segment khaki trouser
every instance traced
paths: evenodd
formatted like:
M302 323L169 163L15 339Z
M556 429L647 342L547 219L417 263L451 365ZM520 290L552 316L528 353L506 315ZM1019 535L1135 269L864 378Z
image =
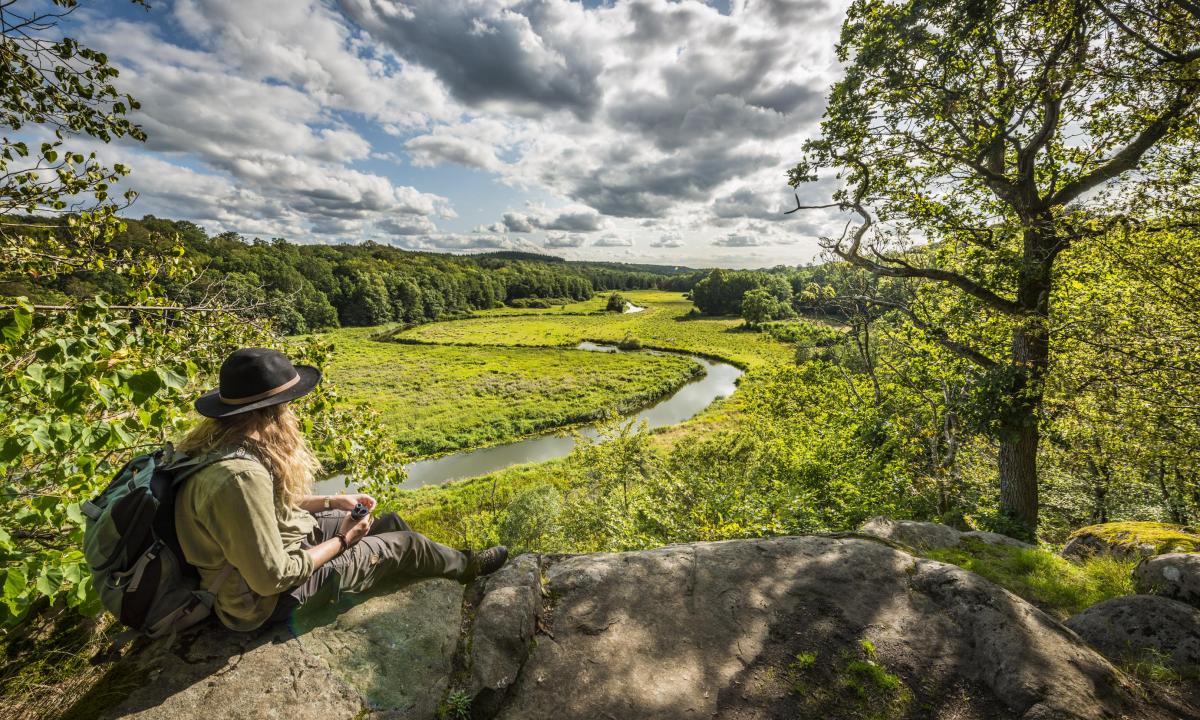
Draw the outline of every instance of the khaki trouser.
M318 569L303 583L280 595L276 609L269 621L285 620L299 606L314 607L338 600L342 593L363 593L387 581L435 577L458 579L467 564L467 558L462 552L435 542L414 531L395 513L390 513L374 520L367 536ZM313 513L319 523L303 545L308 548L335 536L347 511L330 510Z

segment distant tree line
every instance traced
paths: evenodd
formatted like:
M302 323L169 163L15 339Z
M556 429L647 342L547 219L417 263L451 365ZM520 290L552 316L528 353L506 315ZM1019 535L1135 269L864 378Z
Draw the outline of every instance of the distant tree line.
M335 326L367 326L393 322L413 324L463 315L473 310L507 305L530 306L552 301L568 302L590 299L596 291L659 288L687 289L697 276L691 269L575 262L528 253L507 252L468 256L408 251L371 242L358 245L301 245L280 239L248 241L232 231L211 236L195 223L150 217L126 221L126 228L113 240L113 246L132 255L169 257L181 248L190 261L205 271L185 284L161 278L173 297L186 304L202 304L217 295L255 316L271 318L277 330L293 335ZM25 295L37 302L67 302L100 294L120 298L137 295L127 275L89 268L21 287L0 287L2 295ZM30 218L29 224L47 224L47 220ZM54 220L43 232L54 232Z
M836 262L800 267L779 266L766 270L713 270L694 279L691 288L693 302L702 314L718 316L743 316L750 325L793 317L798 314L812 316L845 315L844 302L829 302L836 295L847 295L854 275L849 273L847 263Z

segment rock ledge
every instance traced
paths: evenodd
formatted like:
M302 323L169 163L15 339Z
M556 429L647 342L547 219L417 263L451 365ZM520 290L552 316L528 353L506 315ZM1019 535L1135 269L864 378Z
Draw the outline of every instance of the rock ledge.
M1025 720L1175 717L1145 705L1129 680L1073 633L1026 602L981 578L952 565L925 560L873 539L808 536L687 544L619 554L520 556L501 572L465 591L451 581L424 581L299 626L243 635L209 628L171 646L157 644L124 659L110 675L140 680L84 700L108 706L100 716L139 718L432 718L452 706L476 718L589 719L860 717Z

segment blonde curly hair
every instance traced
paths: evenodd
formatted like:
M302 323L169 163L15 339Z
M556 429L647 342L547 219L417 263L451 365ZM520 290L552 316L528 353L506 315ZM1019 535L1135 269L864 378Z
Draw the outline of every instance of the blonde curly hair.
M176 450L192 456L241 447L261 461L272 476L276 502L283 506L297 507L301 499L309 494L313 480L321 470L320 464L300 429L296 416L287 402L223 418L205 418L176 444Z

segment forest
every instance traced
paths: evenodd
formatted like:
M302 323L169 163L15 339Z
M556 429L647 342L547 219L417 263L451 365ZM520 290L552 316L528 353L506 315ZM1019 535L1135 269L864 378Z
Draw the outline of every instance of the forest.
M191 403L235 347L276 347L323 370L327 381L296 405L327 479L370 493L433 539L462 548L504 543L514 552L622 551L690 541L851 532L875 516L940 522L958 529L992 531L1035 544L1014 567L964 553L938 556L997 580L1060 618L1131 589L1128 563L1070 564L1055 553L1083 526L1118 521L1200 524L1200 28L1195 3L1171 0L1149 11L1132 2L933 3L856 0L844 22L838 52L846 73L831 86L818 132L796 152L785 178L799 213L835 209L840 230L823 237L816 261L743 270L579 261L508 251L469 255L407 251L381 243L315 244L245 237L180 220L129 216L135 191L115 192L129 168L104 162L82 142L144 141L133 99L106 57L71 40L37 42L6 28L0 142L0 641L7 655L0 676L6 695L89 672L87 660L112 634L81 551L82 503L99 492L128 457L178 437L197 421ZM574 437L564 454L422 488L405 486L411 464L556 434ZM650 430L629 417L704 378L701 359L737 368L736 388L682 421ZM59 668L49 658L63 647L71 659ZM38 644L64 627L59 648Z
M278 237L268 241L241 238L235 233L208 234L194 223L147 217L127 220L111 240L112 251L146 258L181 252L200 272L180 284L163 283L162 291L184 305L203 305L219 295L222 303L239 308L242 315L270 319L278 332L289 335L342 326L368 326L391 322L422 323L507 304L519 306L535 301L541 305L589 299L595 291L685 285L693 270L646 270L617 263L580 263L526 253L498 253L468 256L410 252L371 242L360 245L299 245ZM8 297L24 296L43 304L77 301L99 295L127 297L132 291L129 279L117 271L100 269L73 271L35 282L27 278L11 278L0 290ZM44 221L29 217L13 219L42 233L65 227L65 221L46 227Z

